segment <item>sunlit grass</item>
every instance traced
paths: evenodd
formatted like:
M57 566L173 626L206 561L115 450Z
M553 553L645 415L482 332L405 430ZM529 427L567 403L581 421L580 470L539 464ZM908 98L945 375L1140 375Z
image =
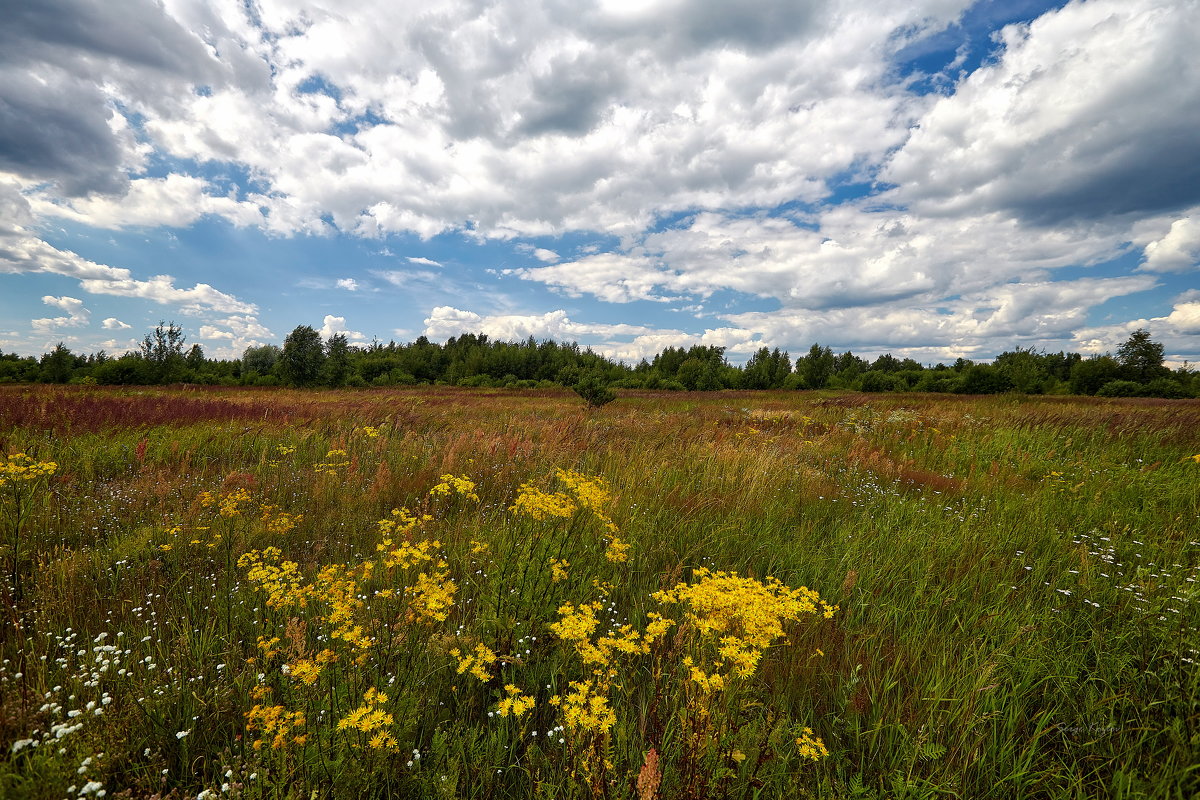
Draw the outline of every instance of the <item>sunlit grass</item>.
M352 392L0 388L0 454L56 466L30 480L0 485L5 572L0 667L0 797L386 797L1191 797L1200 791L1197 604L1200 556L1200 405L1184 401L788 393L630 394L594 413L566 392L441 389Z

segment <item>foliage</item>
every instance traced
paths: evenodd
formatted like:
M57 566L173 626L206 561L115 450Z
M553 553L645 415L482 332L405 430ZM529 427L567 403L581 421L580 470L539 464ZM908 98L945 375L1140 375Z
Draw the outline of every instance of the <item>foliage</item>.
M870 362L849 352L835 354L831 348L816 344L794 362L786 351L761 347L740 367L728 362L723 346L668 347L654 357L629 367L577 345L530 339L519 342L496 341L483 334L464 334L437 345L423 336L408 344L373 342L366 346L352 345L344 334L332 334L325 343L311 326L298 326L285 341L287 351L271 344L248 347L238 360L207 359L198 344L182 354L183 332L177 325L164 323L143 341L142 351L111 358L104 353L77 356L61 343L39 360L0 354L0 383L37 381L55 383L128 385L172 383L261 386L388 387L428 384L511 389L571 388L586 375L611 388L681 391L822 389L894 392L1063 394L1070 393L1094 395L1112 380L1134 380L1141 388L1139 395L1186 399L1200 393L1200 380L1186 364L1174 372L1161 365L1163 348L1141 330L1120 348L1120 359L1107 355L1084 359L1077 353L1051 353L1019 348L999 354L990 365L959 358L951 365L924 366L915 361L885 353Z
M310 326L302 325L297 327L286 337L279 361L279 369L281 377L290 384L296 386L310 386L317 382L325 357L324 347L318 332Z
M600 408L616 399L616 394L610 389L609 385L599 373L593 371L585 374L571 387L586 403L589 408Z
M22 493L19 552L24 596L0 590L0 793L8 800L86 796L582 798L859 797L1193 797L1199 790L1191 732L1200 716L1198 557L1200 406L1182 401L772 391L738 396L629 392L609 414L585 414L561 392L519 393L438 387L379 392L33 386L0 388L0 505L11 515L13 490ZM954 381L978 365L932 372Z

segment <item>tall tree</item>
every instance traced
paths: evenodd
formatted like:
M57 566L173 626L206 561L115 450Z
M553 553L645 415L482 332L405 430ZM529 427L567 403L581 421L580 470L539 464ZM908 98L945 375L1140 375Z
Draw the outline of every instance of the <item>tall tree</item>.
M282 353L281 349L277 345L268 344L257 347L248 347L244 352L241 359L242 373L253 371L261 375L265 375L269 373L278 361Z
M1164 345L1151 340L1151 334L1143 329L1137 329L1117 350L1117 360L1126 378L1142 383L1147 383L1155 378L1165 376L1169 371L1163 366L1164 354Z
M182 327L172 322L160 322L154 331L145 335L140 345L140 354L149 366L148 374L155 383L170 383L176 381L181 377L185 362L182 349L185 341Z
M279 363L282 376L286 381L296 386L309 386L315 384L319 379L325 356L322 340L319 333L310 326L302 325L297 327L286 337Z
M333 333L325 343L325 361L324 370L327 382L332 386L336 387L344 384L350 372L350 349L346 335L342 333Z

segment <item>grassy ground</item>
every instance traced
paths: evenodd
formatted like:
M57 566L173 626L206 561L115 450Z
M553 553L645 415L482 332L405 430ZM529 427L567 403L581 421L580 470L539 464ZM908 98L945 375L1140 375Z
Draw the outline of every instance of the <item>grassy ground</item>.
M425 389L350 392L0 387L0 456L22 452L54 474L14 473L0 489L1 554L8 579L0 590L0 797L501 797L1188 798L1200 794L1200 607L1200 404L1190 401L789 393L630 394L591 414L569 393Z

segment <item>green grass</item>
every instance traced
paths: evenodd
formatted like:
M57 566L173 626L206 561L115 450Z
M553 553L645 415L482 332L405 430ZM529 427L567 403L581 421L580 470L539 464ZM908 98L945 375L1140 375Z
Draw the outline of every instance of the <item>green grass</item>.
M1200 403L1185 401L791 393L629 394L595 412L568 392L428 389L349 392L44 389L0 387L0 448L60 465L23 506L20 603L4 589L0 663L0 797L106 796L363 797L638 797L657 797L1001 798L1190 798L1200 792L1200 609ZM682 658L712 659L698 627L651 594L694 579L700 567L809 587L840 608L829 621L802 615L766 653L752 674L706 696L690 678ZM563 731L564 711L548 701L595 673L553 629L563 603L603 602L600 633L627 623L643 631L656 610L679 623L644 653L612 657L606 695L617 721L603 732ZM330 565L354 585L348 618L372 641L357 648L338 636L328 592L300 605L273 608L238 557L275 546L310 585ZM593 514L537 522L509 510L524 483L553 491L558 468L601 477L613 492L604 509L631 547L628 563L605 559L608 532ZM378 522L400 506L430 514L408 536L438 542L435 561L386 568ZM337 728L372 687L386 693L394 749L364 747L370 735ZM305 713L283 748L247 722L256 704ZM420 619L412 592L422 573L434 584L454 581L453 604L444 620ZM458 672L451 648L469 651L478 643L499 656L486 681ZM444 474L470 476L480 501L427 497ZM283 670L328 649L337 655L311 687ZM510 682L535 699L534 711L517 719L496 714ZM200 495L226 496L240 488L249 494L239 514L221 517ZM827 758L803 760L795 742L806 726L825 742ZM292 531L271 533L262 519L263 507L304 517ZM11 487L1 487L3 557L12 558ZM347 466L317 473L329 450L345 450ZM569 560L569 579L554 582L548 559ZM646 785L650 750L659 756L657 792ZM154 425L138 423L137 404L155 409ZM268 659L258 640L280 639Z

